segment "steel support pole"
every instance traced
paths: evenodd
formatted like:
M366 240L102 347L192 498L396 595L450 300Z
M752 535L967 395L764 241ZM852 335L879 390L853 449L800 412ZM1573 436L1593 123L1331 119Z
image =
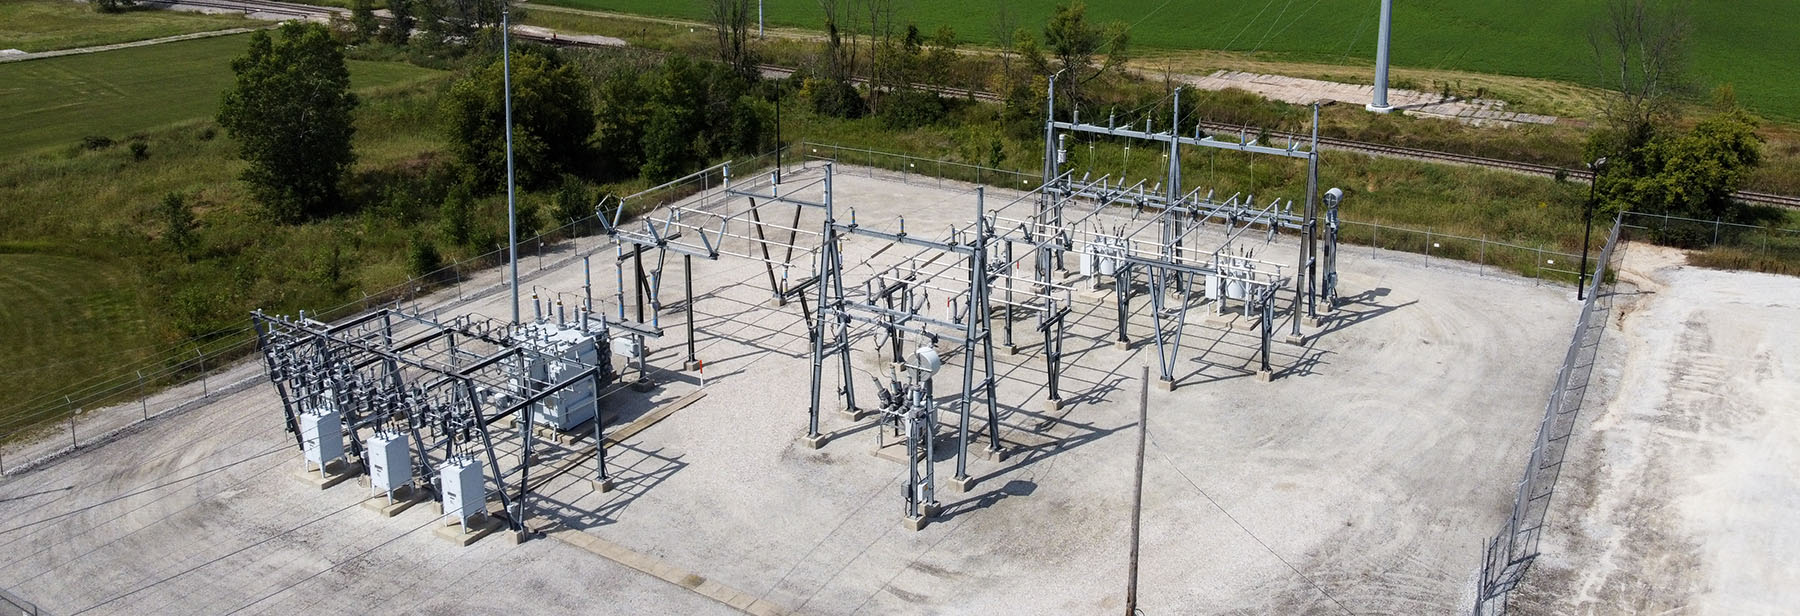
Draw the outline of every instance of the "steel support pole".
M510 62L509 7L506 0L502 0L502 22L503 90L506 151L509 252L509 278L511 290L512 321L514 325L520 324L520 310L517 257L517 240L515 186L510 87Z
M1389 56L1391 29L1392 0L1381 0L1375 82L1373 89L1373 100L1366 108L1370 111L1381 113L1389 113L1392 109L1387 97Z
M692 267L692 256L683 254L684 268L685 290L687 298L685 303L687 344L687 368L693 370L698 368L694 323L694 305L695 299L693 290Z
M1143 487L1144 464L1147 436L1147 406L1149 374L1149 368L1145 365L1140 380L1140 409L1134 475L1133 502L1130 527L1130 552L1128 568L1128 578L1125 603L1125 616L1137 616L1137 588L1139 564L1140 528Z

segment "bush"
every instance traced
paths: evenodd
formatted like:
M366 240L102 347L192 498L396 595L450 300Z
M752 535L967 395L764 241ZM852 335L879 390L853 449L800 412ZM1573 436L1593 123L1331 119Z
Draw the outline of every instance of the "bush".
M829 116L847 119L856 119L862 117L866 110L866 104L858 90L849 81L819 80L809 80L804 89L808 94L815 112Z
M133 159L137 161L145 161L148 157L148 147L146 143L140 141L131 143L129 150Z
M441 269L443 265L443 259L433 242L421 235L415 235L410 242L408 257L408 272L414 277L422 277Z
M157 211L163 227L163 240L179 252L185 253L195 245L194 231L197 227L197 222L191 209L182 195L178 193L168 193L163 199Z
M473 244L475 229L473 210L474 206L472 193L466 184L460 184L453 188L441 205L439 215L444 237L452 244L465 247Z
M513 95L513 147L518 185L529 187L545 187L565 173L579 169L590 159L589 139L596 127L593 99L588 82L552 50L535 47L526 47L513 50L511 83ZM481 190L497 190L505 185L506 159L502 61L497 58L453 85L443 104L451 145L459 161L473 169Z
M908 89L888 93L883 102L879 116L885 126L892 129L912 129L934 124L944 116L947 110L945 102L938 94L932 92Z
M594 216L592 194L581 180L571 175L565 175L555 197L553 212L556 226Z
M93 4L94 8L97 12L108 13L116 13L125 11L130 9L136 7L136 0L94 0Z
M81 138L81 148L91 151L104 149L112 147L115 143L111 138L104 136L89 136Z

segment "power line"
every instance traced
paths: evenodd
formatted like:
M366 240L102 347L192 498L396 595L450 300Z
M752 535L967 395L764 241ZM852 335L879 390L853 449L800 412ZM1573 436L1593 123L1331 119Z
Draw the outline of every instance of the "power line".
M1352 611L1336 598L1313 581L1268 545L1249 529L1183 472L1173 459L1151 438L1151 442L1174 471L1215 508L1255 542L1315 590L1335 604L1345 613L1355 615Z

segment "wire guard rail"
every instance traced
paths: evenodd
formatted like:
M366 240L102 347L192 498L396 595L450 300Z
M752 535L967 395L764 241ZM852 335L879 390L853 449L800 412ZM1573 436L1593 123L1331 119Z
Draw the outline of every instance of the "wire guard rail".
M1496 616L1505 613L1510 595L1538 555L1545 521L1575 423L1591 379L1594 364L1614 300L1609 273L1616 273L1614 259L1624 223L1621 216L1615 223L1597 262L1570 344L1560 368L1508 518L1500 532L1485 544L1473 611L1473 616Z

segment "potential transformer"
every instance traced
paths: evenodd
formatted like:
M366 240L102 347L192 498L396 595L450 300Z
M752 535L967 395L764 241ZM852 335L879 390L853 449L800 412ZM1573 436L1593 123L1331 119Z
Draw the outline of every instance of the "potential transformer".
M443 510L444 514L456 516L466 534L469 518L486 513L486 497L482 463L474 456L458 456L448 460L439 466Z
M345 450L343 441L341 416L337 410L328 408L300 414L298 418L301 430L305 461L310 471L315 465L322 472L328 462L345 459Z
M409 448L409 439L406 433L397 431L382 431L376 433L368 439L366 446L369 463L371 494L385 493L391 505L395 491L407 486L412 481L412 466Z

